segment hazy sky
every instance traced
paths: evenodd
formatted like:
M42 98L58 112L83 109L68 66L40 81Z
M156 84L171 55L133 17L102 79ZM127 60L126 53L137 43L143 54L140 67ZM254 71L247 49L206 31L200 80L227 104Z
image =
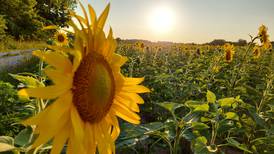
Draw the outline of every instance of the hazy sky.
M155 41L193 42L200 43L211 41L214 39L225 39L231 41L235 41L240 38L249 39L248 34L256 35L259 25L264 24L268 27L271 40L274 40L274 0L88 0L88 1L94 8L99 15L109 1L111 4L111 8L107 23L107 29L111 26L116 37L120 37L124 39L145 39ZM158 12L164 12L169 15L164 15ZM160 20L157 15L164 16ZM76 12L81 12L78 8Z

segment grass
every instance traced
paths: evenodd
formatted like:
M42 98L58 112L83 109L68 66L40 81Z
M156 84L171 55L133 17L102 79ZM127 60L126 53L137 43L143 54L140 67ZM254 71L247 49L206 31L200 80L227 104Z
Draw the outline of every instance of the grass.
M41 49L46 47L47 45L48 44L44 41L19 41L12 39L7 39L5 40L0 42L0 52L5 52L17 50L34 49Z

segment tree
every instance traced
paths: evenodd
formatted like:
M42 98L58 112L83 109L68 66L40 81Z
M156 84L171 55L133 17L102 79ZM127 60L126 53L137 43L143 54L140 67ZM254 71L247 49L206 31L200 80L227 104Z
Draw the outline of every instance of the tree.
M0 14L3 15L7 23L7 33L13 36L18 39L21 37L28 38L32 37L33 36L35 31L42 26L42 23L37 19L39 19L34 8L34 7L37 3L36 4L36 0L7 0L0 0L1 5L6 7L0 7Z
M228 41L226 41L223 39L216 39L214 40L208 44L212 45L223 45Z
M247 41L243 39L239 39L237 43L237 45L242 46L243 46L247 45Z
M5 7L0 7L0 15L3 15L6 22L7 29L6 30L7 34L14 36L17 39L23 38L28 39L48 38L47 32L41 30L43 26L55 24L53 25L62 26L60 27L66 26L69 19L69 10L75 8L76 4L76 0L0 0L0 4Z
M62 27L67 26L67 22L70 18L69 14L69 10L71 10L75 8L76 6L76 0L35 0L37 1L37 5L35 7L37 10L38 15L44 19L43 22L44 24L49 25L57 25Z

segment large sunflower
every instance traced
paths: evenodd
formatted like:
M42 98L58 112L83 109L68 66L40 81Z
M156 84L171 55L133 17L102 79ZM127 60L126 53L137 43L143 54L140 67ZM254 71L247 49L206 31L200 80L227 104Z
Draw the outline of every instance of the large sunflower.
M19 91L19 95L33 97L43 99L51 99L56 100L44 110L37 115L23 122L26 125L36 125L35 133L39 135L31 147L36 147L51 140L53 141L52 154L60 153L64 145L67 144L67 153L74 154L93 154L97 151L101 154L115 153L115 142L120 132L117 116L131 123L136 124L140 124L140 117L135 113L140 111L138 105L144 103L143 99L136 93L144 93L150 91L146 87L139 85L144 79L142 78L126 78L120 72L120 68L127 60L127 58L114 53L116 45L111 29L106 39L103 29L109 10L109 4L98 19L97 19L94 9L88 4L90 21L86 12L81 4L85 18L72 13L73 17L77 19L80 24L75 24L72 20L70 24L74 28L75 38L74 48L68 51L67 47L61 50L67 51L67 54L63 52L45 52L37 51L33 54L42 59L52 67L46 67L45 72L50 79L55 83L47 87L23 89Z

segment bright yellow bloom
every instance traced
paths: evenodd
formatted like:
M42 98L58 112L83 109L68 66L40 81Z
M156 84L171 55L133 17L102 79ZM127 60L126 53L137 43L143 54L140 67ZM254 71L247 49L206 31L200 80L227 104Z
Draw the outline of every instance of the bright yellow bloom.
M258 59L261 55L261 47L257 45L256 45L253 50L253 55L255 59Z
M221 67L218 65L214 65L212 68L212 72L214 73L218 73L220 71Z
M233 57L235 53L235 49L234 45L232 45L228 43L227 42L224 46L225 55L225 59L227 62L231 62L233 59Z
M63 48L68 52L61 53L59 52L47 52L37 51L33 54L42 59L52 67L46 67L45 72L49 78L53 80L54 84L46 87L36 88L28 88L19 91L19 95L28 96L43 99L53 99L54 102L37 115L23 122L26 125L36 125L35 133L39 135L31 147L36 147L47 142L52 139L53 143L51 154L59 154L63 147L67 142L67 154L94 154L98 152L101 154L108 154L115 153L115 141L119 135L120 131L117 116L131 123L136 124L140 124L140 116L135 112L139 112L138 104L144 104L144 100L137 93L145 93L150 91L146 87L139 85L145 78L128 78L123 76L120 72L120 68L127 60L127 58L114 53L116 47L116 43L111 30L106 38L103 28L109 11L109 4L105 9L101 16L97 19L94 9L88 4L90 19L89 19L87 13L81 4L85 18L72 13L72 16L76 18L82 28L78 28L75 22L69 22L74 29L75 35L74 49Z
M63 32L61 31L57 31L54 36L54 39L57 46L64 46L68 45L68 39L67 35Z
M272 47L272 45L270 41L269 36L267 33L268 29L265 25L261 25L259 29L259 31L258 35L260 39L260 41L263 45L264 49L271 49Z

